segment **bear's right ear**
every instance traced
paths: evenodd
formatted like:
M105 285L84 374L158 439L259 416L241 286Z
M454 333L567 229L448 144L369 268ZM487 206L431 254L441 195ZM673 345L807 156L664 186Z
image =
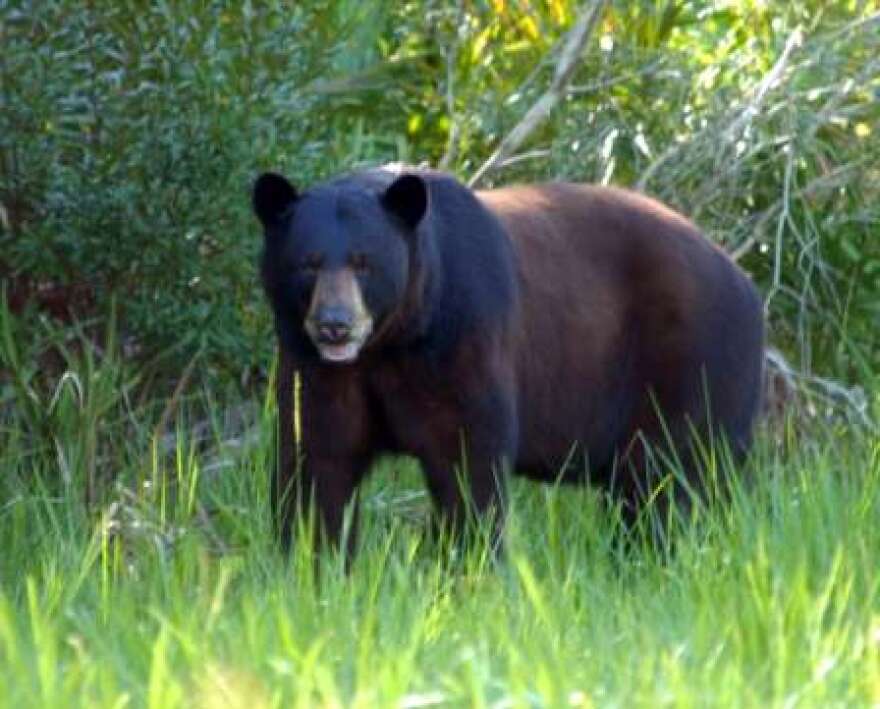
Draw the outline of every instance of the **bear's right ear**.
M415 229L424 217L429 207L429 193L427 184L421 177L415 174L403 174L394 181L386 190L381 197L381 201L384 207L399 218L411 229Z
M280 174L268 172L261 175L255 182L252 199L254 212L266 228L278 222L279 218L289 205L296 200L298 196L296 190L290 182Z

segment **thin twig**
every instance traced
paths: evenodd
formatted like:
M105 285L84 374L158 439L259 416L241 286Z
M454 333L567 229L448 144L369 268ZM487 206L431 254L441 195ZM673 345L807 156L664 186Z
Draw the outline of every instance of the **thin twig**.
M637 70L599 81L579 86L573 85L568 87L566 93L570 95L580 95L600 92L622 83L629 82L642 76L656 72L667 60L664 56Z
M752 120L759 112L768 93L778 85L785 70L792 52L803 43L803 30L797 26L788 38L782 52L771 69L755 87L751 101L733 121L726 131L726 139L730 141L734 140L742 128Z
M737 135L741 127L756 115L770 90L778 85L793 50L803 42L803 31L799 26L790 35L779 57L765 77L754 87L752 100L731 122L725 133L727 141ZM643 190L656 173L671 159L683 149L685 143L673 143L650 164L636 183L636 189Z
M452 41L445 51L446 65L446 108L450 125L445 152L438 164L439 169L448 170L456 156L460 130L460 126L456 116L455 101L455 87L454 80L459 46L458 31L462 21L463 13L463 5L459 3L458 10L455 21L456 39Z
M792 195L792 199L802 200L810 198L824 191L832 190L840 187L860 163L851 163L837 168L811 181ZM734 261L738 261L751 251L760 240L766 224L777 215L782 207L782 200L780 199L758 214L751 231L751 235L737 246L730 255Z
M473 187L489 172L505 161L541 123L545 121L562 97L580 58L587 41L604 10L606 0L595 0L588 7L584 9L565 38L550 86L511 131L506 135L497 149L469 180L468 186Z
M880 24L880 12L876 12L868 16L857 19L840 28L836 29L824 37L825 41L835 39L849 33L854 30L863 30L866 25Z
M202 353L201 347L190 360L184 369L175 387L160 416L159 421L154 430L154 445L158 445L161 438L162 433L166 428L171 420L183 393L188 385L196 364Z
M499 168L505 168L517 163L532 159L546 158L550 155L550 151L546 149L539 149L511 156L499 164Z

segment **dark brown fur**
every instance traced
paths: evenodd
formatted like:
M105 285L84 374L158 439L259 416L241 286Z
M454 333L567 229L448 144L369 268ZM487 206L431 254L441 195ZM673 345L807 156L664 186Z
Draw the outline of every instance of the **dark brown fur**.
M760 392L762 339L761 302L752 284L721 250L710 243L683 216L642 195L619 189L560 184L535 187L516 187L478 193L479 198L502 219L518 254L521 296L517 351L518 406L520 430L517 469L524 474L544 479L559 477L563 460L573 452L576 463L584 453L603 483L620 470L622 488L629 498L637 495L640 481L625 479L642 471L622 471L621 459L639 449L637 433L655 443L666 443L663 425L680 445L688 435L688 420L705 433L708 414L739 453L747 448Z

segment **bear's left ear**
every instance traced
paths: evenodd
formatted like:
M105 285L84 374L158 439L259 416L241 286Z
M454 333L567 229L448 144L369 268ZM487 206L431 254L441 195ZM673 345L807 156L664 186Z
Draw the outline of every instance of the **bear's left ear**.
M404 174L398 178L386 189L381 198L382 205L389 211L398 217L411 229L415 229L427 213L429 205L429 197L428 186L422 178L414 174Z
M275 224L284 211L298 196L296 190L290 182L280 174L268 172L261 175L255 182L252 199L254 211L265 227Z

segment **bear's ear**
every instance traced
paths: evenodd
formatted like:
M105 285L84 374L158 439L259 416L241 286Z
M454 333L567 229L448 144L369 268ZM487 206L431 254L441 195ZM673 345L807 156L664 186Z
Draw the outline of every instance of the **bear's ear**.
M422 178L413 174L404 174L398 178L386 189L381 198L381 202L386 209L401 219L410 229L414 229L424 217L429 207L429 199L428 186Z
M255 182L252 199L254 211L265 227L275 224L284 211L298 196L296 190L287 179L279 174L269 172L261 175Z

